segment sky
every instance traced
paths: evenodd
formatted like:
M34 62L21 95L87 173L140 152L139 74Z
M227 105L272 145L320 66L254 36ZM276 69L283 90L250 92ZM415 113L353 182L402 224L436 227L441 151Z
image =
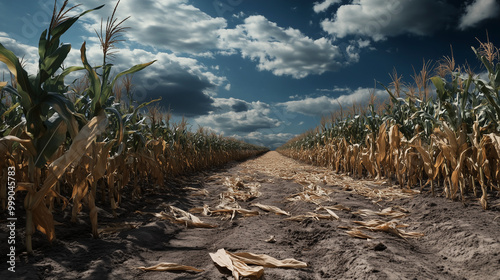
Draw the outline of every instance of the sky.
M484 72L471 49L479 45L477 40L486 41L488 32L490 41L500 47L500 4L498 0L472 0L466 1L434 0L155 0L122 0L117 9L117 19L129 17L123 25L128 27L113 59L114 69L119 72L137 64L157 60L153 65L134 75L135 98L142 103L162 96L159 106L170 109L176 122L184 116L195 131L200 125L209 130L252 143L276 148L291 138L317 126L322 118L339 108L367 102L372 91L381 101L388 95L378 83L389 85L391 81L389 74L396 69L406 82L410 82L415 70L419 72L424 61L430 60L434 63L451 54L451 47L458 64L469 63L476 73ZM37 46L40 34L48 26L54 4L53 0L0 1L0 43L25 60L28 73L36 73L38 58ZM106 4L103 9L84 15L60 40L72 44L72 50L65 62L66 66L81 65L79 49L85 40L87 47L87 54L92 65L100 65L102 54L96 34L101 22L111 15L116 1L84 0L70 1L70 5L83 4L75 9L81 11Z

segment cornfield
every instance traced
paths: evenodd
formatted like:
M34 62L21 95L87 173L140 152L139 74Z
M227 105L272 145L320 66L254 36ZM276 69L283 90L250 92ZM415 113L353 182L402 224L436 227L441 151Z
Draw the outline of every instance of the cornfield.
M457 66L453 55L444 57L435 68L435 76L431 77L430 62L424 62L422 70L413 76L414 83L405 84L395 70L391 76L392 82L389 87L383 86L391 98L384 104L377 104L373 93L368 106L354 106L346 112L341 106L339 111L332 113L329 119L324 118L320 126L292 139L277 150L282 154L312 164L328 167L335 171L349 174L355 177L388 178L398 183L401 188L428 187L433 194L439 189L447 198L465 201L467 196L472 195L477 198L484 209L488 209L488 195L499 195L500 171L500 52L489 40L485 43L480 42L479 49L472 48L488 73L486 81L473 73L469 66Z
M134 103L131 88L131 75L146 68L156 61L136 65L112 77L112 66L109 62L117 42L121 41L121 35L127 28L122 25L126 19L119 21L115 16L117 3L112 15L101 26L101 32L97 32L103 52L103 60L101 66L93 67L87 59L85 41L80 48L82 66L62 67L72 45L60 43L61 36L82 16L101 7L86 11L76 16L67 16L74 7L68 8L66 0L58 11L55 7L49 28L42 33L39 42L39 67L37 73L30 75L26 72L20 59L0 43L0 59L8 68L11 74L11 82L0 82L0 114L2 121L0 125L0 202L2 209L6 211L8 170L15 166L16 194L18 200L23 199L26 213L26 229L25 244L28 252L33 252L32 237L36 229L45 234L50 241L55 240L55 222L52 214L56 206L72 207L71 221L76 221L79 213L84 205L88 207L94 237L98 237L98 220L96 203L108 203L113 210L119 207L124 191L132 190L132 195L126 198L140 199L145 184L162 190L166 181L181 174L218 166L233 160L240 160L266 151L268 149L206 132L201 128L196 132L191 132L184 120L178 124L170 122L170 116L152 105L156 100L138 105ZM65 77L74 71L84 71L85 78L76 83L66 84ZM120 99L124 88L128 101Z

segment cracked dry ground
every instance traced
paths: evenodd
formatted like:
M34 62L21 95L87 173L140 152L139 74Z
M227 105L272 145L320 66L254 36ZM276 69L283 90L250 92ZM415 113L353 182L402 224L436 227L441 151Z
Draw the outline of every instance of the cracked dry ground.
M282 156L275 151L264 155L214 171L186 177L169 187L169 192L149 190L139 202L123 202L116 219L105 209L100 209L99 218L102 227L126 223L133 224L136 228L104 231L100 240L90 239L90 227L83 212L79 223L73 226L61 212L56 218L65 225L57 226L58 240L50 245L39 234L34 243L37 248L34 256L21 255L16 276L23 279L232 279L231 275L216 267L209 254L223 248L230 252L247 252L268 255L278 259L291 258L308 263L308 267L299 269L265 268L263 279L500 279L500 213L497 205L488 211L482 211L477 202L471 198L466 205L426 194L418 194L414 191L403 191L386 180L371 181L354 179L323 168L307 165ZM204 222L218 226L213 228L189 228L182 224L175 224L172 218L162 219L151 214L162 212L168 218L170 205L191 212ZM136 267L154 265L161 262L169 262L192 266L205 271L199 273L144 271ZM264 211L254 204L276 206L291 216ZM217 213L216 209L233 209L239 207L257 215L245 216L237 212ZM10 275L4 271L0 272L0 279Z

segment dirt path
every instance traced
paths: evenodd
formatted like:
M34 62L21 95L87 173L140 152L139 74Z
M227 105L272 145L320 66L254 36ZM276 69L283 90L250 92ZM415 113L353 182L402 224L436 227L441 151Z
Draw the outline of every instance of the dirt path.
M292 258L308 263L308 268L296 269L265 268L264 279L500 279L500 213L498 204L490 211L482 211L476 201L470 201L466 207L461 203L421 194L402 192L385 181L363 181L335 174L327 169L301 164L272 151L262 156L215 172L197 175L181 180L166 193L149 190L142 202L122 204L116 219L105 209L100 210L99 216L102 226L129 223L136 225L135 229L105 232L99 240L91 239L87 216L82 212L80 224L70 224L67 211L59 213L56 219L65 224L56 228L58 240L51 245L38 233L35 238L36 255L29 256L18 253L19 260L15 275L3 269L0 273L2 279L233 279L231 275L218 271L208 254L223 248L230 252L248 252L268 255L278 259ZM196 215L204 222L218 226L214 228L189 228L152 215L167 210L172 206L186 210L207 205L212 211L225 206L236 207L236 203L240 208L258 211L260 215L245 217L236 213L234 217L217 215L212 212L210 216ZM154 265L160 262L173 262L203 269L201 273L145 272L136 267ZM287 216L267 212L251 205L256 203L275 206L291 214ZM369 230L354 221L375 223L373 227L384 228L390 232ZM355 238L347 234L349 230L369 235L370 239ZM2 221L1 240L6 240L6 231ZM319 214L321 219L298 216ZM419 239L405 233L424 234ZM273 236L275 242L265 242ZM1 252L7 250L2 243Z

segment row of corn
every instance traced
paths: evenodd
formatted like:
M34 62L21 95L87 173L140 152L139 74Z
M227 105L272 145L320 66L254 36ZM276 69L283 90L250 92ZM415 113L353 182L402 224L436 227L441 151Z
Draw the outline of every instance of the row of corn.
M424 188L428 186L433 193L439 188L447 198L464 200L471 195L478 198L483 208L488 209L488 195L498 195L500 191L500 74L499 51L489 40L473 50L487 71L487 80L473 73L468 66L457 66L453 57L444 57L435 68L435 75L431 77L430 62L425 62L421 72L415 72L413 83L405 84L396 71L391 75L393 81L389 87L384 87L389 95L388 101L377 105L374 94L366 105L355 105L349 110L340 109L332 114L330 119L323 119L320 126L291 140L277 150L284 155L313 164L329 167L338 172L348 173L355 177L390 178L403 187L411 188L417 186Z
M156 61L136 65L112 77L112 66L109 62L117 42L121 41L120 34L126 30L122 25L125 20L118 21L115 16L117 3L112 15L102 25L99 35L104 58L100 66L92 67L86 56L86 43L82 44L80 51L82 65L62 68L64 61L71 49L70 44L60 44L61 36L82 16L100 7L72 16L75 7L68 7L66 0L60 9L55 8L49 28L42 33L39 42L39 62L37 74L29 75L25 70L22 61L0 43L0 61L6 65L11 74L11 82L0 82L0 193L0 206L6 212L8 202L7 195L8 167L15 167L16 201L23 201L26 214L26 235L25 244L28 252L32 252L32 236L37 228L51 240L55 239L55 222L52 214L56 206L72 206L72 221L76 221L83 204L88 206L93 235L98 238L97 221L97 203L107 203L113 210L118 209L125 189L133 194L126 198L140 198L144 186L163 188L166 180L187 172L197 171L262 153L267 149L203 131L191 132L184 120L177 124L170 122L170 114L164 114L157 107L151 107L156 100L141 104L134 101L130 75L147 67ZM84 72L84 78L69 85L65 83L65 77L76 71Z

